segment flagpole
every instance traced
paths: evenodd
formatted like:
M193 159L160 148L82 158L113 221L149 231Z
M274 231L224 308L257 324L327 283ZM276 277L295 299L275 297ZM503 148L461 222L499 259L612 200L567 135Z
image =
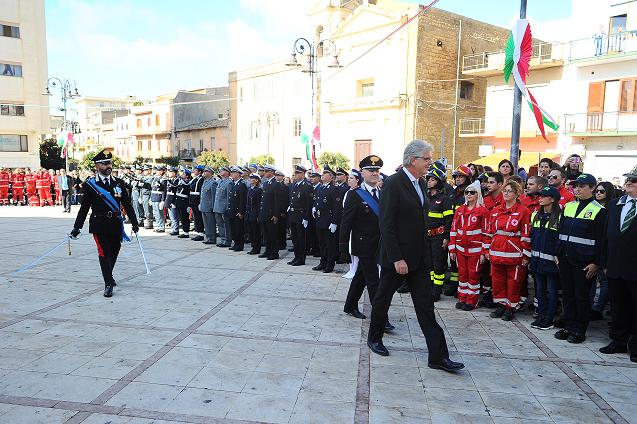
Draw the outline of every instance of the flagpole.
M520 149L520 137L521 115L522 93L519 87L514 82L513 118L512 123L511 143L510 158L514 168L512 172L517 173ZM520 19L526 19L527 0L521 0L520 5Z

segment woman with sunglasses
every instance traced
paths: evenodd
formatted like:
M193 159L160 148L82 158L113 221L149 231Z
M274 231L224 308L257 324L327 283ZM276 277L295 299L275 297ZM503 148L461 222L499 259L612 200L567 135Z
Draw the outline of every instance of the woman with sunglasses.
M479 181L475 181L464 190L465 203L458 208L454 215L450 234L449 251L450 258L457 263L458 268L459 280L457 309L468 311L475 309L479 298L481 269L485 261L483 253L483 244L485 240L485 233L489 212L484 205Z
M521 285L526 276L525 269L531 255L530 248L530 211L519 203L519 197L522 193L522 187L516 181L507 181L502 190L504 202L491 211L488 223L487 238L485 245L485 252L491 264L493 302L497 304L496 310L489 315L494 318L501 318L506 321L511 321L520 301Z
M592 286L590 296L591 305L590 318L591 321L603 320L603 312L608 301L608 282L606 275L602 269L600 269L597 274L596 281ZM594 191L595 200L606 209L610 203L614 198L615 188L611 182L605 181L598 183ZM599 286L599 292L597 289Z

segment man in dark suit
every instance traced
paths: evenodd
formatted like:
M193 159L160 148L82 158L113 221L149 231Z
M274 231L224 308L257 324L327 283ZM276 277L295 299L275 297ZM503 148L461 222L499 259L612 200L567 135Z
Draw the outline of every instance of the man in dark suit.
M258 257L270 260L279 259L279 253L280 235L279 228L282 212L281 197L282 188L280 183L275 180L274 175L276 168L271 165L264 165L264 178L260 212L259 217L262 228L262 233L265 237L265 252Z
M124 226L121 208L123 207L132 225L133 232L138 233L139 225L123 180L112 176L112 153L102 150L93 158L97 171L95 177L87 179L83 186L83 195L80 209L70 235L75 239L79 234L90 208L91 214L89 221L89 230L96 242L101 270L105 284L104 297L111 297L113 288L116 284L112 274L120 249L122 240L130 240L124 231Z
M409 287L417 318L426 340L429 354L428 364L430 368L454 371L464 368L463 364L450 360L444 333L435 318L430 277L431 261L431 253L426 248L426 218L428 207L426 196L426 185L422 178L431 166L433 148L430 144L420 140L414 140L406 146L403 156L403 169L386 179L383 184L383 194L380 200L380 230L381 234L380 253L381 274L379 288L373 301L370 327L368 338L368 345L373 352L385 356L390 354L382 342L385 324L388 318L388 310L395 291L405 278Z
M229 187L229 213L232 237L234 244L230 249L236 251L243 251L244 247L244 218L246 206L247 194L247 187L241 180L242 170L237 166L231 168L231 178L233 182Z
M635 264L637 260L637 220L636 216L637 200L637 166L629 173L625 175L625 195L609 203L606 234L602 257L602 265L605 269L609 285L609 297L611 306L612 320L610 331L611 344L599 349L601 353L609 354L630 352L630 361L637 362L637 268Z
M377 186L380 178L380 169L383 165L382 159L374 155L370 155L361 160L359 165L363 179L363 182L360 187L349 192L344 204L339 235L339 244L341 256L345 256L349 250L350 238L351 240L351 253L359 258L358 264L355 275L353 276L344 306L344 312L360 319L367 318L357 307L366 285L371 303L375 297L379 283L378 260L378 248L380 239L379 216L379 206L380 190ZM386 325L386 330L394 329L390 325Z
M294 266L300 266L305 264L306 256L306 237L313 200L313 190L311 184L305 178L306 168L300 165L296 165L293 176L293 183L290 185L289 196L288 222L290 227L294 251L294 259L287 264Z
M323 271L323 273L331 273L334 269L338 247L338 238L337 229L340 224L342 209L342 198L341 191L333 185L333 179L336 173L327 165L325 165L321 179L322 183L316 191L313 208L313 212L316 222L316 226L317 236L321 253L321 259L319 264L311 269L318 271Z
M250 176L250 188L248 189L246 206L245 219L249 229L250 241L252 249L248 252L249 255L260 254L261 246L261 231L259 223L259 214L262 196L262 189L260 186L261 180L258 174L255 173Z

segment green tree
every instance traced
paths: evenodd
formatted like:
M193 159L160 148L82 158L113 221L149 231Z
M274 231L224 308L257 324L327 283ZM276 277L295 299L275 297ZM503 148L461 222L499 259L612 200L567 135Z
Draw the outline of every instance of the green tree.
M335 171L339 167L347 170L350 166L350 159L342 153L338 152L334 153L326 151L320 154L318 158L318 164L322 167L328 164L330 168Z
M82 159L79 164L79 168L86 170L94 169L94 164L92 160L98 152L94 151L86 154ZM122 163L121 159L114 155L113 155L112 159L113 163L113 168L116 169L121 167Z
M61 157L62 147L58 145L56 139L47 139L40 144L40 166L46 169L53 169L57 170L65 168L65 159Z
M209 151L205 151L200 154L196 159L196 163L206 165L211 167L214 169L218 169L221 167L229 165L229 161L225 153L221 151L215 151L211 152Z
M180 160L178 156L169 156L165 157L163 156L161 157L156 159L156 162L166 164L170 166L178 166Z
M255 157L251 157L248 162L250 164L255 163L259 165L272 164L274 164L274 157L270 155L266 154L262 155L256 156Z

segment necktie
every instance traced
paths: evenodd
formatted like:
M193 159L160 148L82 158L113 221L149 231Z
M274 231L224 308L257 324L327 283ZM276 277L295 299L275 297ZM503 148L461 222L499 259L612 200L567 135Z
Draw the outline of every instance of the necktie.
M625 217L621 227L621 232L623 232L627 231L630 226L636 215L636 203L635 199L630 199L628 203L632 203L632 205Z
M377 202L379 199L377 193L377 189L375 188L373 188L372 191L372 196Z
M413 184L419 197L421 206L422 206L424 201L422 192L418 183L418 180L416 180L412 181Z
M105 184L106 188L109 188L110 190L110 180L107 176L105 179L104 177L104 186Z

